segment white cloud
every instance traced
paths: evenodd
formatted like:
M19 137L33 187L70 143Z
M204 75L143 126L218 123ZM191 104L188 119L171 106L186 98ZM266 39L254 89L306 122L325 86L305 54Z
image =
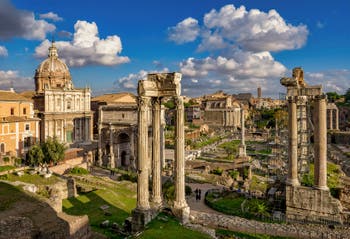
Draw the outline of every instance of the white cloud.
M139 79L140 80L142 80L147 78L147 74L151 73L162 72L167 72L169 71L168 68L165 68L159 71L155 70L156 71L151 71L141 70L137 73L132 73L127 76L118 79L112 84L114 84L114 88L119 91L136 91Z
M1 70L0 71L0 89L5 90L9 90L9 88L13 87L16 92L20 92L26 90L34 90L34 81L32 77L24 77L19 75L18 71L12 70L5 71Z
M226 5L218 11L214 9L204 15L203 22L203 26L199 26L198 20L190 17L180 22L175 26L169 28L169 39L177 43L184 43L194 41L198 36L201 40L201 44L197 47L199 51L208 51L238 47L248 51L260 52L261 51L278 51L296 49L301 48L306 42L308 34L308 30L306 26L301 24L297 26L290 25L282 18L276 10L271 10L267 13L256 9L247 10L244 6L237 8L233 5Z
M56 22L57 21L62 21L63 19L63 18L58 16L57 14L52 12L47 12L49 13L41 14L39 15L41 19L48 19Z
M350 71L348 70L326 70L328 71L316 72L307 72L304 74L305 82L309 85L320 85L320 83L323 87L323 91L326 92L336 92L339 94L344 94L347 89L350 88L349 83L350 75Z
M59 55L69 66L100 65L112 66L129 62L129 58L124 56L119 56L122 50L122 44L119 36L115 35L109 36L105 39L100 39L98 33L98 28L95 22L90 23L86 21L82 21L78 20L74 26L75 32L72 41L57 41L56 45L58 49ZM35 50L35 56L42 58L47 56L49 47L51 43L47 40L44 40Z
M178 44L180 44L194 41L197 37L199 34L200 30L198 25L198 21L196 19L189 17L178 23L176 26L168 28L169 36L168 36L170 40L175 42Z
M235 93L242 92L253 92L259 84L266 87L266 88L272 95L281 91L279 80L288 70L280 63L274 60L274 59L269 52L254 53L237 50L230 59L219 55L217 58L209 57L202 59L189 58L180 63L180 71L183 75L183 82L182 86L187 89L187 93L195 95L199 95L212 92L214 90L227 89ZM193 87L194 82L197 84Z
M12 5L10 1L6 0L2 0L0 3L0 17L1 21L0 34L0 39L9 39L15 37L19 37L31 40L34 39L41 40L45 39L47 33L52 32L56 29L55 25L49 23L44 20L36 20L33 12L17 9Z
M0 57L3 56L8 56L8 52L6 48L7 47L1 46L0 47Z

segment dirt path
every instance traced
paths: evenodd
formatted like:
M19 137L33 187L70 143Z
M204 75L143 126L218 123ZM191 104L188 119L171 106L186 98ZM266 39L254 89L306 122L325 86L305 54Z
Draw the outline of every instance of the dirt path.
M209 213L220 213L212 209L206 205L204 201L205 195L206 192L210 189L220 189L220 190L224 187L220 186L216 186L211 184L209 184L189 183L188 185L192 188L193 194L191 197L187 198L187 202L191 209L197 211ZM200 189L201 191L201 198L198 202L195 197L195 193L194 193L196 189Z

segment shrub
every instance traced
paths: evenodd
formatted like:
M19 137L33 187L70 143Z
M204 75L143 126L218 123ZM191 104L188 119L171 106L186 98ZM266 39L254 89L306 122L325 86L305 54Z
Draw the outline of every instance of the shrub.
M70 172L70 173L75 174L81 175L84 174L89 174L89 171L83 168L79 167L75 167L71 169Z
M8 163L10 160L10 158L8 157L3 157L3 161L6 163Z
M211 173L217 175L221 176L223 172L223 169L222 169L218 167L218 168L212 170Z
M188 196L192 194L192 188L190 186L186 185L185 188L185 195Z
M122 174L119 178L119 180L125 180L133 182L137 182L137 176L136 174L126 173L127 174Z

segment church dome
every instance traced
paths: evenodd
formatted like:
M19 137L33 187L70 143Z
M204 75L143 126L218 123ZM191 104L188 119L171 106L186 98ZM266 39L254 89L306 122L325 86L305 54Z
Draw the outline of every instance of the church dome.
M52 44L49 48L48 58L41 63L36 70L35 75L35 86L37 92L41 92L45 89L55 89L72 88L72 84L71 77L69 70L67 66L63 61L59 59L57 49L53 41Z

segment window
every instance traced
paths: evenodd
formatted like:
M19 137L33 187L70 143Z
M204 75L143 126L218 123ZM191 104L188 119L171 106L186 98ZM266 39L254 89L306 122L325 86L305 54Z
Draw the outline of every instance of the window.
M25 130L28 131L30 130L30 124L25 124Z
M27 113L27 112L26 108L23 108L23 115L26 115Z
M125 114L123 112L122 117L123 118L125 118Z
M5 144L3 143L1 144L0 145L0 153L5 153Z
M69 100L67 103L67 109L70 110L71 108L71 102Z
M11 115L14 115L14 108L11 108Z

